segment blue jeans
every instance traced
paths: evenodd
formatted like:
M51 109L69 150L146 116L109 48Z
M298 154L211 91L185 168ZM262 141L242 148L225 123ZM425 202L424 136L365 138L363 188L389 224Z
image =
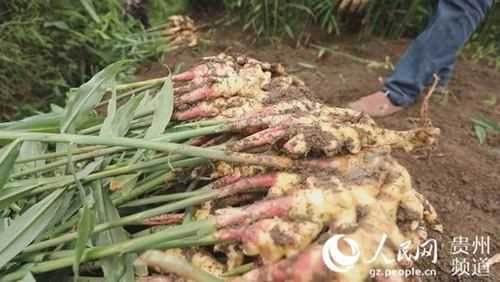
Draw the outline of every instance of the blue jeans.
M425 88L432 83L433 75L437 74L440 78L440 86L446 86L451 76L455 62L459 52L484 18L488 9L492 4L492 0L439 0L436 10L425 31L421 33L407 50L396 67L394 72L385 82L384 89L393 104L399 106L408 106L412 104Z

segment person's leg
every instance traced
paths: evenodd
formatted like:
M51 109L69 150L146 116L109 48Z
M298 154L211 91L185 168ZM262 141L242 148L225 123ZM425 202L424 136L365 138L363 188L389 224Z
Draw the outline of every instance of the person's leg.
M438 86L442 89L445 89L448 85L452 75L454 69L455 63L456 62L454 62L449 65L442 67L438 72L438 76L440 79ZM426 29L430 29L431 27L436 21L438 13L436 11L431 17L427 26ZM426 85L430 85L433 81L433 77L428 81L427 81ZM436 1L436 5L432 5L434 6L433 8L437 9L437 5L438 1Z
M402 57L393 75L388 78L385 83L385 88L392 103L398 106L407 106L413 103L418 96L429 83L432 79L433 74L436 73L443 75L443 83L449 80L458 51L461 49L484 17L487 10L491 5L491 0L440 0L435 13L435 17L433 23L421 34L417 38Z
M438 71L439 82L438 86L444 89L445 88L447 87L452 76L453 71L455 66L455 62L453 62L453 63L440 69L440 71ZM427 83L430 84L432 83Z

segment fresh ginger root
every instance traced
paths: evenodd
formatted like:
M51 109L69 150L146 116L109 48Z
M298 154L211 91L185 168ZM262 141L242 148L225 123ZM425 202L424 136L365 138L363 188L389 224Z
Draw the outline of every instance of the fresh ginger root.
M166 36L169 40L169 46L172 48L189 47L193 47L198 45L199 40L199 36L196 31L197 29L193 20L187 16L177 15L172 15L167 20L166 27L161 31L162 35Z
M391 146L409 151L416 147L432 145L439 134L439 130L434 128L424 128L407 131L395 131L378 128L371 118L351 110L326 106L315 100L302 81L283 72L273 73L271 65L247 58L235 58L223 54L206 60L206 62L184 73L174 76L174 81L188 81L188 86L177 87L177 108L176 119L186 120L212 117L235 120L234 127L236 131L251 128L264 128L232 145L230 149L238 151L266 144L272 144L284 139L283 149L288 153L297 156L303 156L312 151L320 152L329 157L344 152L356 154L364 148L371 147ZM193 104L189 109L180 105Z
M216 213L219 226L237 226L219 230L217 237L229 239L240 239L247 255L258 255L265 264L288 258L300 251L305 250L309 243L295 244L294 247L287 246L288 254L272 239L271 227L278 226L288 234L285 238L294 238L291 242L313 242L324 226L329 226L331 234L348 233L347 238L351 238L362 244L361 249L368 254L375 254L383 234L387 235L389 243L385 245L383 253L387 259L394 260L399 246L406 242L411 242L410 251L426 239L426 233L422 232L421 225L424 220L424 210L427 210L421 197L413 190L408 172L385 152L370 151L370 153L364 152L366 162L379 172L376 177L370 173L354 172L355 164L362 165L362 161L355 162L353 156L345 157L337 163L339 179L334 176L310 176L286 173L277 174L286 179L294 179L288 182L281 180L286 189L281 188L273 194L270 189L269 198L246 207L217 210ZM374 264L367 265L359 264L348 274L339 274L327 281L365 281L368 271ZM402 231L397 224L397 214L402 209L410 217L406 220L418 223L413 229ZM304 221L312 223L318 227L311 229L302 225ZM377 260L377 268L387 268L387 265ZM308 281L310 280L293 280L290 275L286 281ZM292 228L293 225L302 227L296 229ZM395 268L402 267L397 265L391 265ZM272 281L284 281L286 280L268 280ZM363 166L357 167L362 170Z
M206 259L195 261L190 257L184 259L220 278L222 269L233 269L251 257L262 266L230 281L284 281L291 282L314 281L360 282L369 279L371 269L400 269L412 264L408 261L397 261L400 246L405 245L411 253L428 237L424 225L438 225L437 214L430 203L412 187L410 175L391 155L392 149L412 150L433 145L439 135L439 129L427 126L407 131L397 131L380 128L370 117L351 110L327 106L316 100L302 81L287 74L282 67L244 57L233 57L222 54L215 57L206 58L202 64L173 77L175 85L175 120L180 121L210 119L229 120L231 141L224 144L229 152L258 151L254 156L286 159L287 166L244 165L217 161L214 166L205 167L203 176L214 181L208 186L219 195L197 210L195 220L214 217L217 227L214 238L229 242L217 244L215 251L226 254L226 265ZM340 234L356 242L361 254L359 260L347 272L335 272L328 269L322 259L323 238ZM224 198L250 196L253 202L235 201L235 206L219 205ZM374 281L406 281L399 277L376 277ZM345 254L351 254L351 248L341 240L338 248ZM380 246L383 237L388 241ZM378 251L380 256L372 258Z
M282 147L287 154L299 157L305 156L312 152L329 157L347 153L356 154L365 148L373 148L386 147L399 148L410 151L418 147L428 146L434 144L439 133L438 129L428 128L405 131L397 131L379 128L369 123L338 123L332 119L328 119L314 112L310 113L297 112L293 114L274 115L257 119L243 120L235 123L235 129L242 129L246 127L263 127L264 129L229 146L230 150L239 151L267 144L272 144L280 142L284 143Z
M353 282L363 282L368 278L370 269L397 269L400 267L395 263L396 253L388 247L383 247L379 257L373 258L372 256L376 253L383 233L388 226L385 224L385 220L380 216L384 214L377 211L376 206L373 206L370 213L366 215L359 225L358 229L345 237L354 240L359 247L361 255L360 260L349 270L345 272L335 272L327 268L323 259L322 253L323 245L313 245L295 256L254 270L240 277L230 280L233 282L268 282L286 281L295 282L318 281ZM349 247L341 242L338 247L342 253L347 254L351 252ZM404 281L394 276L392 281Z
M208 253L200 249L194 248L189 249L170 249L163 252L163 254L167 257L177 258L185 261L198 268L215 276L221 276L225 271L225 266L214 258ZM197 282L194 280L185 280L180 277L176 277L172 281L176 281ZM156 272L162 272L162 268L156 267ZM149 265L154 268L154 265Z
M347 282L366 281L371 269L398 269L405 266L405 261L400 265L395 261L399 246L407 241L412 241L415 247L423 239L418 232L411 234L404 234L400 231L393 214L393 206L402 205L410 197L408 187L404 187L405 181L403 175L382 186L379 193L375 195L362 195L373 193L368 190L352 190L354 196L365 199L365 204L356 208L364 211L355 218L354 231L345 229L339 233L347 233L345 238L354 240L359 247L361 254L360 260L347 272L334 272L326 267L322 258L322 246L313 246L305 249L299 254L252 271L233 281L289 281L293 282L308 281L326 281ZM379 247L384 234L387 235L387 242L383 245L378 257L374 257ZM403 281L401 277L378 278L376 281ZM350 254L350 249L347 245L339 244L340 250L346 254ZM329 233L334 234L339 231L338 227L332 227ZM421 209L419 205L414 212L418 213ZM398 168L394 168L394 173L399 173ZM366 201L367 197L371 199L371 202ZM390 194L395 197L389 199ZM340 218L346 215L339 214ZM340 219L340 222L347 221Z

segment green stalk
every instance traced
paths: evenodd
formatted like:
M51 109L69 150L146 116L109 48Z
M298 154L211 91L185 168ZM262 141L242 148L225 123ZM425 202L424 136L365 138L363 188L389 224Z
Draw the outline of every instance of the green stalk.
M42 239L47 239L51 237L56 236L62 233L63 232L65 232L72 227L77 225L80 218L78 214L76 214L74 215L63 223L54 228L51 232L44 236Z
M118 85L113 88L117 91L126 90L128 89L141 87L146 86L151 86L153 85L162 83L170 79L170 76L165 76L167 77L164 77L152 79L141 81L130 83ZM107 91L112 91L112 89L108 89Z
M124 217L112 222L103 223L95 226L93 233L97 233L114 228L132 224L148 218L179 210L184 209L190 206L199 204L217 198L217 191L211 191L205 194L168 204L149 210ZM30 253L38 251L74 240L77 236L77 232L72 232L55 238L33 244L24 249L24 253Z
M73 162L83 161L84 160L94 158L105 156L121 152L125 149L121 148L104 148L100 146L98 147L91 147L96 149L90 152L74 156L72 159ZM67 165L68 161L65 159L61 159L63 160L56 161L45 165L37 167L14 174L9 177L13 178L17 178L32 174L50 170L62 166ZM68 153L60 153L63 155Z
M129 202L120 207L138 207L147 205L158 204L180 200L186 199L191 197L205 193L209 191L209 189L204 188L191 192L184 192L165 195L157 196L151 196L144 199L141 199Z
M175 174L172 172L166 172L168 173L163 173L149 180L134 188L133 190L126 194L121 194L117 193L118 197L114 197L112 201L115 206L119 206L129 200L139 196L146 193L151 192L155 188L164 183L175 179ZM50 237L51 236L57 235L67 230L78 223L79 215L75 215L62 224L56 227L53 232L50 233ZM49 237L45 237L42 239L46 239ZM187 196L182 199L188 198Z
M224 124L229 123L233 120L227 119L217 120L213 119L215 120L204 120L193 122L185 123L177 125L172 127L172 129L176 129L191 128L196 128Z
M191 167L200 165L205 164L208 160L201 158L191 158L175 161L177 159L181 159L183 156L175 155L176 158L172 159L172 157L166 157L159 159L140 163L129 166L121 167L109 170L107 170L91 174L84 178L79 181L85 182L89 182L115 176L133 173L139 170L154 167L158 169L185 167ZM48 191L60 188L66 186L71 185L75 183L75 179L69 178L68 180L49 184L45 186L38 187L29 192L29 195L36 195ZM167 166L159 166L162 164Z
M215 239L210 235L203 236L195 235L193 236L185 237L181 239L171 240L157 244L151 248L166 250L166 249L179 248L195 247L206 246L212 246L223 242L223 241ZM15 258L19 261L30 262L39 262L45 260L50 260L63 258L71 256L74 254L74 250L64 250L60 251L52 251L44 252L33 254L22 254ZM132 238L142 238L148 235L158 233L158 231L153 232L151 231L148 233L142 232L141 236L134 236L139 233L134 234Z
M127 194L123 194L116 198L112 200L113 204L116 206L121 206L125 203L137 197L152 191L152 189L161 185L167 182L175 180L176 175L172 172L167 172L156 177L136 187Z
M80 134L87 135L99 132L103 125L102 123L81 130L77 133ZM145 119L147 116L149 120L150 119L148 116L153 114L153 110L148 110L150 111L143 112L138 114L134 116L134 120L131 122L133 126L133 124ZM116 99L118 100L124 96L120 96ZM103 103L107 103L110 101L107 101ZM148 123L151 124L151 121Z
M119 206L125 203L130 200L152 191L157 187L167 182L175 180L176 174L170 171L166 173L161 173L154 177L150 179L146 179L143 183L139 185L129 192L125 194L121 194L119 193L113 195L116 197L112 197L112 201L115 206ZM65 222L57 227L51 234L51 236L59 234L65 231L76 224L78 221L78 216L76 215L69 219ZM202 193L193 193L192 197L193 196L201 194ZM184 198L179 197L179 199L185 199L189 196L182 197ZM46 239L47 237L43 238Z
M129 202L123 205L120 206L122 207L135 207L148 205L152 204L156 204L168 202L185 199L194 196L201 194L206 190L202 191L198 190L199 191L189 192L184 192L165 195L159 196L151 196L143 199L139 199L134 201Z
M195 212L195 207L191 206L191 207L186 208L185 212L184 210L183 224L193 221L193 215ZM192 192L198 185L199 180L198 179L194 179L196 180L192 181L186 190L186 192Z
M184 140L207 135L216 134L227 132L232 129L231 125L227 124L219 124L216 125L201 127L188 130L178 131L178 132L166 134L155 139L155 141L159 141L172 142Z
M50 260L63 258L71 256L74 254L74 250L64 250L60 251L54 251L44 252L33 254L25 254L19 255L16 259L17 261L30 262L40 262L46 260Z
M16 161L16 164L18 164L36 161L41 160L48 160L62 157L66 157L68 153L66 152L55 152L57 153L52 153L44 154L27 158L20 159ZM73 150L71 150L71 154L75 155L85 153L92 152L96 150L103 149L103 146L93 146L91 147L85 147Z
M147 127L151 125L152 121L152 118L141 118L136 121L132 122L130 126L130 130L134 130Z
M205 234L213 232L215 224L213 218L188 224L182 225L167 229L147 236L136 238L126 241L107 246L86 249L82 257L82 262L91 261L110 256L122 255L127 253L140 251L151 248L165 241L179 239L187 236L191 236L197 234ZM8 274L0 278L0 282L16 281L23 278L28 272L35 273L42 273L68 267L72 265L74 261L74 254L72 256L40 263Z
M160 249L164 250L168 249L177 248L198 247L203 246L212 246L223 242L223 241L213 238L213 236L209 235L208 236L204 236L200 238L200 236L194 236L177 240L175 240L163 242L155 246L155 249Z
M178 132L174 133L166 134L154 140L157 141L166 141L173 142L180 141L191 138L224 132L229 130L229 125L218 125L217 126L213 126ZM87 153L78 155L73 158L74 162L82 161L88 159L119 153L131 149L129 148L108 148L104 149L101 147L91 147L93 148L97 148L96 151L92 151ZM32 174L50 170L54 168L62 166L67 165L67 160L63 159L63 160L53 162L48 164L23 171L12 175L11 178L17 178ZM61 156L65 154L62 152Z
M166 142L159 142L119 137L106 137L64 134L50 134L10 131L0 130L0 140L11 140L20 139L28 141L54 142L87 145L97 145L118 146L145 149L175 153L196 157L203 157L209 159L248 164L269 166L279 168L289 168L295 163L290 159L281 157L269 156L255 156L251 154L243 153L236 153L204 148L182 144Z
M152 196L145 199L141 199L131 202L126 203L123 207L128 207L141 206L150 204L154 204L163 203L175 200L180 200L204 194L210 192L214 187L214 183L210 183L192 192L184 192L166 195L158 196Z
M174 273L184 278L200 282L223 282L223 280L216 277L194 266L183 259L163 253L163 252L151 250L143 254L140 258L146 265L154 266L159 267L162 272L169 273Z

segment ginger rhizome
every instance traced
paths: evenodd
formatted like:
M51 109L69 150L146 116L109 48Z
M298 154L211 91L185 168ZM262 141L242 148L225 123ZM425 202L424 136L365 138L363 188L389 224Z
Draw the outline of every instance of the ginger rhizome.
M168 250L164 252L165 258L180 257L197 269L229 281L323 281L362 282L368 279L370 269L400 269L410 266L412 261L397 260L401 245L406 245L410 253L428 238L426 227L438 224L437 215L428 201L414 189L409 172L391 156L391 150L400 149L409 152L417 148L432 146L439 136L439 129L430 127L399 131L380 128L369 116L350 110L326 105L314 97L313 92L298 78L288 75L282 65L268 63L245 57L233 57L222 54L215 57L205 58L202 63L183 73L173 76L175 84L175 118L178 122L195 120L206 121L215 120L228 124L228 131L195 141L198 146L223 146L227 152L254 153L254 157L279 158L290 161L281 168L225 162L216 162L196 170L197 175L211 183L204 187L216 194L214 198L198 207L193 217L194 221L213 217L216 231L209 237L219 242L213 247L195 247L182 250ZM322 246L328 238L339 234L353 240L360 246L361 258L346 272L335 272L327 268L322 257ZM155 254L157 271L179 282L183 275L167 261L161 264L161 255ZM253 270L239 276L229 278L222 275L226 271L236 269L249 260L253 262ZM183 214L171 214L162 219L164 224L177 224ZM405 281L400 277L380 278L376 281ZM350 253L349 246L341 242L338 248L346 254ZM377 251L383 255L375 259L370 259ZM381 238L386 238L386 243L380 246Z

